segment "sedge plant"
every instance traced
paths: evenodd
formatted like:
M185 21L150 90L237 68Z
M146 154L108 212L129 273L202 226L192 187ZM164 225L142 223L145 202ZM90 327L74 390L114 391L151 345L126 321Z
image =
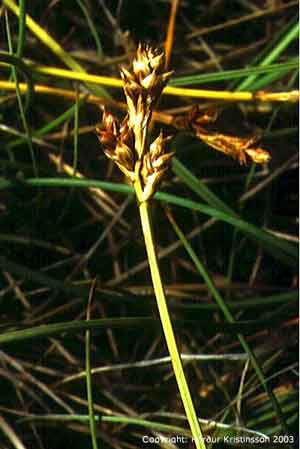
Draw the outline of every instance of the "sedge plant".
M121 123L110 112L104 111L103 116L103 127L96 129L106 156L114 161L134 187L140 215L141 223L156 300L164 334L180 394L196 448L205 449L205 444L184 371L175 336L169 312L165 293L157 258L150 213L151 205L151 200L170 165L173 153L167 151L167 143L170 137L163 137L162 131L149 146L149 129L153 110L171 74L165 71L164 54L147 46L139 45L132 67L132 71L123 68L121 72L127 104L127 114Z

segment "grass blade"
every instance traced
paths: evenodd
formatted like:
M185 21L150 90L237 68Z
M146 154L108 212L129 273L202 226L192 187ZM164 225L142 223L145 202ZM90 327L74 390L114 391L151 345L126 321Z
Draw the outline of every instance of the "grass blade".
M245 77L251 75L258 75L262 74L264 75L272 73L280 74L289 72L289 71L298 67L299 63L297 58L284 63L272 64L265 66L261 66L217 72L190 76L173 78L169 81L168 85L173 86L185 86L212 82L216 82L236 79Z
M203 278L207 285L209 290L220 309L229 323L234 323L235 321L231 312L220 294L216 288L209 274L200 260L169 212L168 217L171 224L178 237L182 242L186 250L202 278ZM237 334L238 338L242 347L248 355L251 361L257 376L269 397L275 412L280 420L283 432L289 432L280 406L276 397L266 381L265 377L258 361L255 355L242 334Z
M141 327L149 325L157 325L153 319L149 317L123 317L121 318L110 318L97 319L86 321L74 321L51 324L46 324L20 330L4 332L0 334L0 344L6 344L14 342L23 341L43 337L43 338L64 333L72 334L87 330L88 329L96 329L98 330L110 328L124 328L127 330L134 327Z
M89 13L88 9L82 0L77 0L77 2L81 9L84 15L91 32L92 35L94 39L97 51L98 56L102 59L104 55L100 39L97 30Z
M23 105L22 97L20 92L17 74L15 67L16 66L12 66L12 73L13 79L16 84L16 93L19 110L22 123L24 130L26 134L26 139L29 150L33 168L33 171L36 178L38 175L38 170L34 151L32 141L31 131L27 122L26 114ZM13 54L12 42L9 24L8 17L7 13L5 13L5 17L7 37L9 50L10 54Z
M18 24L19 28L18 33L18 37L16 55L21 58L23 54L23 50L25 45L25 41L26 37L25 38L26 30L26 0L21 0L19 1L20 7L20 13L18 19Z
M71 69L82 73L86 72L84 68L70 55L39 25L26 13L26 24L31 31L38 37L38 39L46 45L65 65ZM18 18L21 13L20 8L15 4L13 0L3 0L3 4L9 8ZM110 96L105 89L99 87L94 91L105 98L110 98Z
M291 28L283 37L277 44L266 56L259 65L263 67L267 66L276 60L286 49L291 43L293 41L298 38L299 30L299 24L298 22L291 27ZM237 90L240 91L251 88L252 83L258 78L254 75L251 75L238 86Z
M185 198L166 193L158 192L154 198L164 202L200 212L204 214L221 220L241 230L251 237L260 244L277 259L281 260L282 262L291 266L296 267L298 262L298 253L297 248L293 245L260 229L254 225L234 216L232 216L221 211L197 202L189 200ZM32 178L24 181L24 185L35 187L72 187L83 188L94 187L123 194L133 194L133 187L119 183L104 182L100 181L63 178ZM12 181L0 178L0 189L9 188L15 186Z

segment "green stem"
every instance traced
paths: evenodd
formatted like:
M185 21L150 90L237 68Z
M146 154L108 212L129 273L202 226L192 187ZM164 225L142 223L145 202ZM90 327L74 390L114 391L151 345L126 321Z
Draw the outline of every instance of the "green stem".
M94 414L93 398L92 385L91 372L90 349L90 341L91 337L90 334L90 330L87 330L85 338L86 354L86 381L87 393L88 403L89 419L90 431L92 443L92 449L98 449L97 439L97 435L96 422Z
M85 354L86 376L86 383L88 404L89 418L90 431L92 444L92 449L98 449L97 438L97 433L96 422L94 413L93 392L92 386L91 365L91 354L90 350L91 342L91 337L90 330L87 328L85 338ZM87 321L90 321L90 309L91 303L95 288L96 281L93 281L92 287L90 291L88 302L87 311Z
M147 253L151 274L155 294L162 325L172 364L177 383L191 431L197 449L205 449L205 445L202 433L200 427L184 372L176 341L174 332L167 305L164 289L162 283L153 237L153 233L149 211L149 203L143 200L139 205L139 209L142 227ZM139 186L135 186L138 199L139 199Z

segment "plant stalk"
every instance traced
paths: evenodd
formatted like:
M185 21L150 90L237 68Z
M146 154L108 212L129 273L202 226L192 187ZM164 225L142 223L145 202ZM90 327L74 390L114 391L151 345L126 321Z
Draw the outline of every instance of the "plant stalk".
M165 338L171 359L174 372L179 390L195 444L197 449L205 449L205 444L193 403L189 389L184 372L182 362L179 353L174 332L169 313L164 289L162 283L154 241L148 201L142 201L139 205L139 209L142 227L151 274L155 295ZM139 200L139 186L135 186L137 197Z

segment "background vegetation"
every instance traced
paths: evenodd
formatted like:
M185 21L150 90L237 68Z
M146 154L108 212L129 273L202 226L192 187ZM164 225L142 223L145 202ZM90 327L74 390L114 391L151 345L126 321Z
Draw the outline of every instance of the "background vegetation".
M298 74L297 47L298 25L296 1L216 0L205 1L97 0L20 1L4 0L1 7L0 102L0 311L1 315L0 356L0 448L92 448L90 429L94 415L98 447L142 448L142 436L190 435L167 354L155 304L137 210L131 187L125 184L120 172L105 158L93 129L101 121L100 104L122 117L124 97L118 81L120 66L129 66L139 41L163 48L168 34L170 66L175 72L169 85L183 88L178 94L164 96L158 106L152 135L156 136L162 127L165 133L174 136L170 144L176 153L170 174L153 201L153 220L163 277L193 399L206 435L221 438L219 443L207 443L207 447L230 447L221 436L272 436L274 441L262 447L285 447L275 436L288 436L282 441L297 446L298 380L297 234L298 222L298 119L296 102L237 102L191 97L188 88L235 92L287 92L297 89ZM261 136L261 146L271 153L271 162L265 166L243 166L203 143L188 131L177 131L170 122L196 103L202 111L217 109L220 115L212 130L240 137ZM193 447L190 439L183 443L160 443L152 447ZM91 80L86 73L105 77Z

